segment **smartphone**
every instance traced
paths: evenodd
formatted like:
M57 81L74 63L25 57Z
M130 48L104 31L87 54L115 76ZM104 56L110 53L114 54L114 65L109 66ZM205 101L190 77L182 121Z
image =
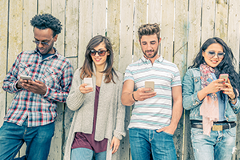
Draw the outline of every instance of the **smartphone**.
M24 80L31 80L31 76L20 75L20 78Z
M84 78L83 82L84 80L84 84L85 83L88 85L85 87L93 87L92 80L92 78Z
M153 90L149 91L145 91L148 92L153 92L154 90L154 81L145 81L145 88L151 88Z
M219 77L219 79L224 79L224 82L227 83L228 78L228 74L220 74Z

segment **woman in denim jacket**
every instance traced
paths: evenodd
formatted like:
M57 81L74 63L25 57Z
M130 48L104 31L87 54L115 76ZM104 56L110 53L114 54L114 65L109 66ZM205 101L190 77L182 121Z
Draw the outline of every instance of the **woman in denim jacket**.
M203 44L193 62L193 66L190 66L183 80L183 106L186 110L190 110L191 130L191 137L195 160L230 160L233 152L235 150L236 132L236 115L240 110L240 106L238 94L240 89L239 82L239 76L234 69L233 63L235 60L231 50L222 39L215 37L214 38L210 38ZM228 79L218 79L220 74L227 74L229 75Z

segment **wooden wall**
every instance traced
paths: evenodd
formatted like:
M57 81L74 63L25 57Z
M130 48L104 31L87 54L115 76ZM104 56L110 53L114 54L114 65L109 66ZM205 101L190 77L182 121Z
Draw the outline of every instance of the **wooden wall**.
M231 47L237 60L236 67L238 71L239 65L239 51L240 9L240 5L239 0L0 0L0 67L0 85L2 86L3 79L13 63L17 55L23 50L27 50L34 49L32 28L29 21L35 14L50 13L59 18L63 25L62 33L59 36L55 46L61 54L70 59L75 69L79 67L83 64L85 48L91 37L99 34L108 36L112 40L115 55L114 58L114 67L118 70L124 73L127 65L137 60L143 55L138 41L137 30L140 25L146 23L160 23L162 40L159 51L164 58L177 64L183 76L203 42L210 37L217 36L225 40ZM56 123L55 135L52 141L51 149L48 160L61 160L63 156L64 145L71 123L73 112L69 110L65 104L59 103L58 112ZM186 160L193 159L192 150L190 141L189 120L189 113L185 110L174 137L178 158L180 160ZM3 122L3 118L12 99L13 95L7 93L0 89L0 126ZM130 160L128 136L121 143L121 160ZM237 138L237 153L233 159L240 159L240 151L239 138ZM126 125L129 121L130 117L130 107L127 108L126 115ZM25 146L23 146L18 156L24 155ZM238 137L240 134L240 130L238 129Z

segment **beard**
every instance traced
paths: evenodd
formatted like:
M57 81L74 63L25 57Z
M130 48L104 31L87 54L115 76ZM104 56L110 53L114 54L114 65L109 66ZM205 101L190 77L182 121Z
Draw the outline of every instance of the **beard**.
M153 58L157 55L158 49L156 51L152 50L147 50L144 52L143 52L146 58ZM147 55L146 51L147 52L154 52L154 54L152 55Z

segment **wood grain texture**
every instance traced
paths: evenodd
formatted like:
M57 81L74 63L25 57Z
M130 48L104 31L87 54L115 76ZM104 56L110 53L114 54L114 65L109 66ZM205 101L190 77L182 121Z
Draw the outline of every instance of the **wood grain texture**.
M110 40L111 41L114 55L114 67L117 71L118 69L119 60L120 36L120 1L112 0L108 0L108 4L107 19L107 36Z
M214 26L215 22L214 19L216 11L215 4L215 0L203 0L202 5L203 3L202 12L202 35L201 40L202 44L209 38L213 37L214 35Z
M191 66L193 64L193 60L199 51L201 43L201 5L202 1L189 1L189 20L188 27L189 25L188 40L188 45L187 63L187 67Z
M147 0L135 0L135 6L134 23L134 46L133 44L134 50L134 56L133 58L134 62L141 58L143 56L143 52L140 45L139 41L138 30L140 26L147 23L147 17L145 13L147 12Z
M162 17L161 34L161 39L162 37L161 44L161 55L167 60L171 62L173 62L173 40L174 22L174 0L169 0L167 1L163 0L162 3Z
M79 29L80 27L78 38L79 36L79 41L78 58L78 67L80 68L83 64L85 58L85 54L87 45L89 42L93 35L92 26L93 25L92 22L92 0L87 0L89 1L80 1L79 18Z
M216 3L216 10L215 27L215 36L220 38L224 40L226 42L228 38L228 9L228 7L229 9L227 0L217 0Z
M100 35L105 35L106 29L106 0L93 0L93 11L92 9L93 17L93 23L92 21L93 27L93 36Z
M8 44L8 18L9 20L8 13L8 1L0 1L0 10L1 14L0 19L0 49L1 47L0 56L0 66L1 64L0 73L0 86L4 85L3 84L3 81L6 75L7 70L7 66ZM3 122L3 117L5 116L6 108L7 108L6 103L6 92L1 89L0 90L0 126L2 126Z
M187 51L188 31L188 0L184 0L180 1L176 1L175 20L174 49L173 60L174 62L177 66L180 72L181 77L183 77L187 69ZM173 138L174 140L178 159L182 159L183 155L184 155L183 150L183 138L184 134L182 134L183 132L183 122L184 118L183 115L178 124L177 130L176 130Z
M133 16L129 16L129 15L133 15L134 11L134 3L133 1L125 0L121 0L120 7L121 14L120 16L121 20L120 29L120 48L119 65L118 70L123 73L125 72L127 66L131 63L132 63L133 45ZM126 18L127 17L129 18Z

